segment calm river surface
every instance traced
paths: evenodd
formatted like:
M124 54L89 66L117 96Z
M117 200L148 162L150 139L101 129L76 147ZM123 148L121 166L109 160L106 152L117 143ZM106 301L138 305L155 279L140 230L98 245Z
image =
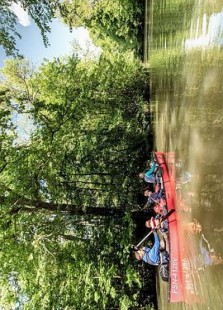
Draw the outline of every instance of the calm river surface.
M196 302L193 298L185 303L168 303L168 286L164 283L160 283L159 309L223 309L223 269L222 258L218 255L223 255L223 0L164 0L152 1L148 2L147 18L148 30L148 57L146 63L151 73L151 108L154 113L154 126L157 150L168 152L175 152L177 180L176 186L177 198L177 208L179 215L179 232L185 236L189 246L188 255L192 269L193 288L198 298Z

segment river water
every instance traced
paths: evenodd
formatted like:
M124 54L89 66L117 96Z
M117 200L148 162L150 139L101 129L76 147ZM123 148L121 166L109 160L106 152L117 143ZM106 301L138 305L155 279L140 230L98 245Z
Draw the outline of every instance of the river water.
M154 1L147 1L147 43L148 49L145 54L145 63L151 73L151 101L150 106L154 116L154 128L156 140L156 149L160 151L174 152L176 157L176 183L177 203L176 207L179 215L179 233L186 236L188 247L188 256L192 269L192 284L198 298L187 298L185 303L168 303L168 285L160 282L158 289L159 295L159 309L223 309L223 261L219 255L223 255L223 0L164 0Z

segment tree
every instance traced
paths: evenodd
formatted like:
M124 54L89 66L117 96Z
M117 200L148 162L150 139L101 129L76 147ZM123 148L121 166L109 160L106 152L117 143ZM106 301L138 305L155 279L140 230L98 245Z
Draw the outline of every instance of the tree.
M106 49L126 50L131 49L138 52L142 50L143 32L143 3L130 0L117 0L113 1L105 0L96 0L72 1L66 0L62 3L60 13L63 19L71 28L82 26L88 29L95 44L96 45Z
M44 1L32 0L22 0L18 1L12 0L2 0L0 4L1 15L0 26L0 41L5 51L7 56L18 56L19 52L16 46L16 38L21 38L21 36L16 29L17 18L14 12L13 13L12 5L18 5L27 12L34 21L39 28L41 32L45 46L49 45L48 44L47 34L50 30L50 24L57 11L59 10L60 4L60 0L48 0Z
M129 161L130 153L137 157L140 144L144 144L144 138L138 127L137 115L143 107L146 93L142 88L147 86L144 70L140 69L131 57L117 55L115 60L104 56L99 61L83 62L72 58L66 63L55 61L46 64L35 74L27 68L27 63L14 61L13 65L9 61L3 72L5 77L4 88L17 104L16 107L19 112L30 113L36 126L30 145L14 151L16 159L11 163L13 174L15 166L19 176L26 175L26 170L30 171L30 175L23 179L23 192L20 185L16 192L30 199L34 194L43 198L52 197L59 203L69 202L69 203L83 206L96 205L119 205L131 204L129 194L134 182L128 177L133 174L131 165ZM135 79L139 89L129 92ZM123 197L123 184L125 184L126 198ZM117 72L121 72L118 77ZM31 196L26 195L31 192Z
M7 153L2 153L0 180L1 187L0 200L2 210L0 219L2 247L0 252L2 264L1 287L1 303L5 305L18 303L29 308L43 307L47 309L62 308L76 309L85 308L106 309L114 307L124 309L129 305L136 306L140 285L137 272L130 267L131 256L129 250L134 227L131 218L130 211L137 209L136 193L142 187L135 175L138 171L142 154L140 150L144 145L144 135L139 126L144 120L142 116L146 102L148 77L138 61L129 52L124 55L104 53L98 60L83 61L76 57L44 63L37 71L25 60L9 60L2 72L1 91L6 110L28 114L34 125L34 129L26 143L22 143L17 139L15 127L12 139L9 133L9 126L14 126L10 112L3 123L5 134L2 138L7 147ZM135 212L135 216L141 215Z
M136 293L136 287L140 286L137 279L137 273L126 266L129 259L128 250L129 235L132 229L128 225L122 226L119 219L107 221L99 219L89 219L57 217L53 218L38 214L31 218L23 215L12 218L12 222L6 226L1 226L1 248L0 252L1 262L1 291L0 302L2 306L14 305L16 302L25 308L53 308L86 309L93 308L108 309L108 307L116 307L122 309L120 303L127 288L127 292ZM75 241L64 238L69 231L70 236L78 236ZM130 296L127 301L133 305L135 299ZM126 218L125 224L129 223ZM117 236L114 241L113 235Z

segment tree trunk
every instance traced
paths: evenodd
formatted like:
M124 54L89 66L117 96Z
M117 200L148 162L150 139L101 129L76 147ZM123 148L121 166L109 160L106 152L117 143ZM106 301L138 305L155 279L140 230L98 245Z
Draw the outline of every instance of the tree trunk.
M13 206L10 212L11 215L16 214L20 212L38 212L42 210L53 212L60 212L72 215L79 215L106 216L123 217L125 214L126 207L121 208L109 207L111 208L99 207L84 207L76 205L68 204L57 204L49 202L34 200L22 197L16 197L9 203ZM138 220L142 220L151 217L151 212L146 210L132 210L131 213L133 219L137 221ZM0 196L0 203L5 203L9 204L7 198Z

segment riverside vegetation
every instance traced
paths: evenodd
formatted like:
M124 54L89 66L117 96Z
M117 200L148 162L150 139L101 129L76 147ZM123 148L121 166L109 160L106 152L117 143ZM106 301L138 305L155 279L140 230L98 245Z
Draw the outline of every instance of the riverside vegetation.
M138 194L141 190L141 184L137 176L145 161L147 151L152 149L152 142L148 141L145 131L150 119L148 111L149 87L149 77L141 62L144 9L142 3L128 0L118 1L48 1L22 0L21 4L30 14L39 27L46 45L50 22L56 15L71 27L83 26L88 29L95 44L101 47L102 51L99 57L84 56L76 45L72 57L44 62L37 68L20 54L16 47L16 18L9 8L13 1L3 1L0 6L4 19L1 19L1 43L8 55L12 55L13 59L8 59L1 71L0 98L1 102L0 117L1 126L0 173L0 200L1 204L0 225L1 250L0 307L20 309L133 309L141 306L149 310L155 303L155 293L148 294L148 288L140 281L140 274L145 274L145 269L135 264L132 258L130 249L135 233L134 215L138 214ZM147 276L149 282L155 271L149 270ZM21 133L22 130L29 130L26 135ZM21 120L19 126L16 121L17 117Z

